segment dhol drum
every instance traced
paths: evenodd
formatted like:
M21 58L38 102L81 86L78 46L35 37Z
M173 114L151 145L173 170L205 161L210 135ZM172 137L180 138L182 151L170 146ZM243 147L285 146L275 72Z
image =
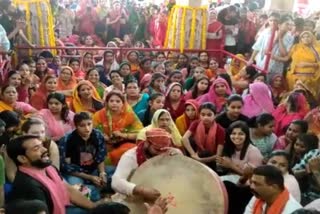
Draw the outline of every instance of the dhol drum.
M160 191L162 197L167 198L169 202L168 207L168 214L227 214L228 204L227 194L224 185L217 174L206 166L190 158L180 155L169 156L167 155L160 155L149 160L143 164L135 171L130 179L130 182L147 187L154 188ZM126 198L126 204L130 209L132 214L143 214L147 212L142 200L138 198Z

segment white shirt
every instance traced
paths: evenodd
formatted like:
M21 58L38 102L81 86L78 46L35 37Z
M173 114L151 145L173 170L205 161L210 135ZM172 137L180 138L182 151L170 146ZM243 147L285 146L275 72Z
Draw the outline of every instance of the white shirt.
M112 187L115 192L120 193L124 195L131 196L136 185L136 184L132 183L128 181L129 176L131 176L138 167L139 167L137 161L137 156L136 151L137 147L136 147L129 150L123 154L119 162L115 172L112 178ZM171 150L173 150L177 152L178 153L182 154L180 150L175 148L171 148Z
M133 194L133 190L135 187L137 185L128 181L128 177L138 168L137 158L136 151L137 147L136 147L129 150L123 154L119 162L115 172L112 178L112 184L111 184L114 191L125 195L129 196Z
M10 43L8 39L7 34L5 30L1 24L0 27L0 50L5 51L5 52L9 51L10 47Z
M289 199L286 204L282 212L276 214L290 214L296 210L297 210L303 207L293 198L291 194L290 193ZM254 195L246 207L244 214L252 214L255 202L257 199ZM266 203L264 203L263 208L263 213L266 213Z

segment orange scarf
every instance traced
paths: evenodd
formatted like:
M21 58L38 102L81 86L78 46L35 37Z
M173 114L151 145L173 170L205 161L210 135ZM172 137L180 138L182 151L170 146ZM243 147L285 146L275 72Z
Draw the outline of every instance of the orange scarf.
M281 192L273 203L269 208L266 214L281 214L285 206L289 199L289 193L287 189L286 189L282 192ZM263 214L263 204L266 202L261 199L257 199L254 204L253 210L253 214Z
M6 103L2 101L0 101L0 112L7 110L12 111L14 111L14 108L10 105L9 105Z
M216 138L217 128L218 126L216 122L213 123L209 130L208 134L206 134L205 127L205 126L202 121L200 121L197 127L195 135L195 141L200 151L208 151L213 154L215 154L217 149L216 146Z
M63 82L61 78L61 73L59 76L57 82L57 89L58 91L71 90L75 88L77 84L77 80L75 76L74 72L72 68L68 66L64 66L63 68L62 66L61 72L65 70L69 70L71 73L71 78L70 80L66 85L65 82Z

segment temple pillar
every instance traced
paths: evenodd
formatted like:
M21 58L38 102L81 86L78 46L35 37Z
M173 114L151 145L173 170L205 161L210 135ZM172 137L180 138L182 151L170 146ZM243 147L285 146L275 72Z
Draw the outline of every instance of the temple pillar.
M208 12L207 8L208 0L177 0L175 5L172 9L169 16L165 47L170 48L175 48L180 49L181 53L185 49L206 49L207 20Z

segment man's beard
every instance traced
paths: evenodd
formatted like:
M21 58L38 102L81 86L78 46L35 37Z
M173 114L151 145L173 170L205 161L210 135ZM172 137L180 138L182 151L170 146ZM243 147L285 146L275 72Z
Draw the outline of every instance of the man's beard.
M53 162L49 159L45 160L39 159L37 160L32 160L34 161L30 160L30 162L31 166L42 169L47 167L51 165L52 163ZM42 158L48 156L48 153L46 152L42 154L41 157Z

